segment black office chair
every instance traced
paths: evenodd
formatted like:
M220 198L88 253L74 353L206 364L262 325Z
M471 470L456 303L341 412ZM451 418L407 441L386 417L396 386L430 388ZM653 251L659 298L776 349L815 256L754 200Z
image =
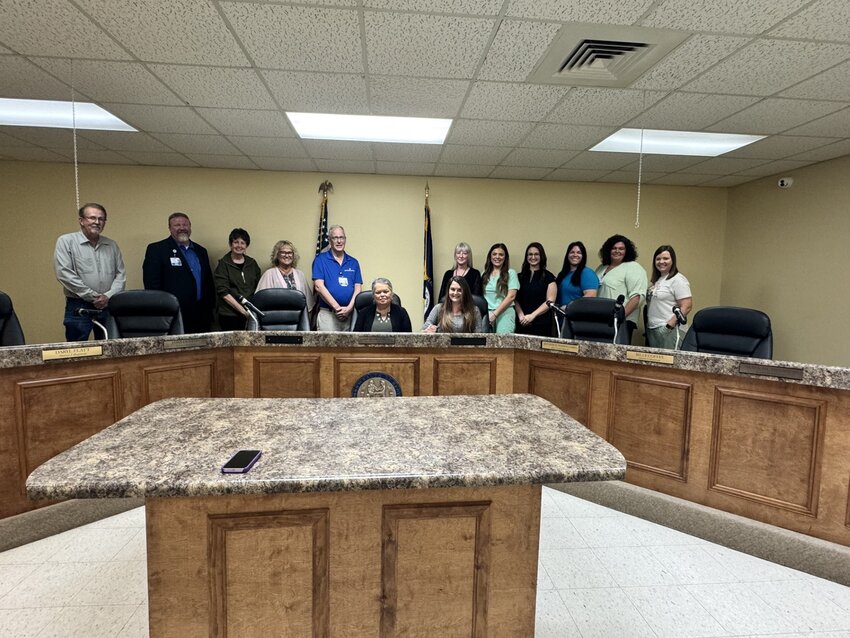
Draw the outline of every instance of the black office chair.
M629 345L628 329L625 323L625 314L622 306L617 307L616 302L611 299L592 297L582 297L574 300L566 307L566 315L561 332L561 338L579 340ZM617 328L616 335L614 329L615 307Z
M309 316L304 294L298 290L279 288L271 288L258 291L253 295L251 301L265 316L257 316L259 330L301 331L309 331Z
M355 298L354 303L354 308L351 315L351 320L349 330L353 331L357 320L358 314L374 303L373 293L369 290L360 292ZM393 293L391 304L401 307L401 301L399 296L395 293Z
M109 314L106 324L108 338L131 338L185 334L178 300L172 293L156 290L126 290L112 296L107 307Z
M487 301L484 297L477 295L472 295L473 302L478 309L482 317L484 330L486 332L491 332L491 326L489 320L489 310Z
M0 292L0 346L4 346L25 345L25 338L20 323L16 314L10 297L5 292Z
M726 306L717 306L703 309L694 314L691 324L679 348L683 351L699 352L757 358L772 359L773 348L771 322L767 314L754 309Z

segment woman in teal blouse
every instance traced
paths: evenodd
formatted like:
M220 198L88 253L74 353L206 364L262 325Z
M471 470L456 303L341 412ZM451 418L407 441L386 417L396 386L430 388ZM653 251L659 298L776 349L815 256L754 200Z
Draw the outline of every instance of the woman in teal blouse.
M519 280L516 272L510 268L509 251L504 243L496 243L489 250L482 279L484 296L488 304L490 325L495 333L509 333L514 332L516 323L516 313L513 305L519 286Z

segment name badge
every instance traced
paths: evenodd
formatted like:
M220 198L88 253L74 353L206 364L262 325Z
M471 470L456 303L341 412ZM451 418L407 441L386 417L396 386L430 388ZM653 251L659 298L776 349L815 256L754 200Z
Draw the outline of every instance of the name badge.
M349 283L348 282L348 278L344 276L339 276L338 282L341 287L348 287Z
M176 257L170 257L170 262L172 266L182 266L182 262L180 258Z

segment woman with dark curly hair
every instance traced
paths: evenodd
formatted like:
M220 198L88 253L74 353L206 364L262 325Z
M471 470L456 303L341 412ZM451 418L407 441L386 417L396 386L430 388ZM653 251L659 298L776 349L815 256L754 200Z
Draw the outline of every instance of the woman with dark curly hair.
M625 298L624 307L630 342L637 324L641 302L645 299L648 284L646 272L636 261L637 251L633 242L625 236L617 234L610 237L604 242L599 252L601 264L596 271L600 284L598 296L603 298L616 299L621 295Z

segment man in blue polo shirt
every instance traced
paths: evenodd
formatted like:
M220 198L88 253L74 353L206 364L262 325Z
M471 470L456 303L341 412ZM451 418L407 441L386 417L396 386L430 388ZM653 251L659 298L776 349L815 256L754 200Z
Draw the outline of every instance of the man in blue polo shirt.
M312 274L318 299L319 309L317 320L317 331L349 331L355 296L361 291L362 277L359 262L353 257L345 253L346 238L344 229L337 224L329 228L330 249L316 256L312 266Z

